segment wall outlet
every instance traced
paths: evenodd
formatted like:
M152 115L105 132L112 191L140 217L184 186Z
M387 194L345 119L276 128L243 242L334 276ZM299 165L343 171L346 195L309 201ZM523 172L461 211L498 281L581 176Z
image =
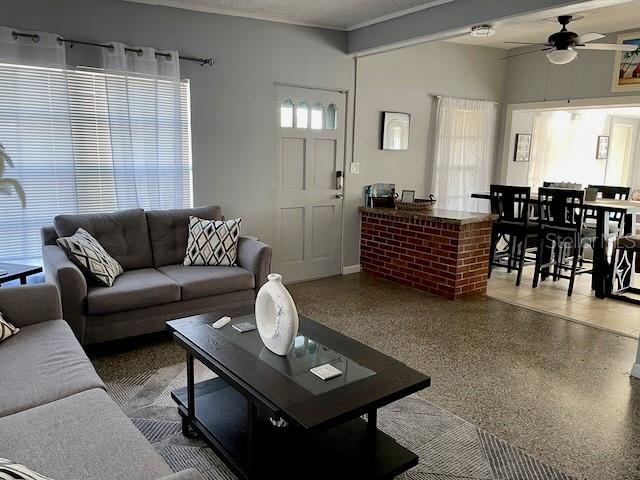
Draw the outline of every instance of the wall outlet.
M359 162L351 162L350 167L350 173L353 174L359 174L360 165Z

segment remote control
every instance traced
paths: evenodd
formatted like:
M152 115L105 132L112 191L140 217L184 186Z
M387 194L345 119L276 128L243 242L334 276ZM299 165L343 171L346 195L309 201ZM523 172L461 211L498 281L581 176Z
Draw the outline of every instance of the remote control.
M212 324L210 325L214 328L217 329L221 328L227 324L231 321L231 317L227 316L224 316Z

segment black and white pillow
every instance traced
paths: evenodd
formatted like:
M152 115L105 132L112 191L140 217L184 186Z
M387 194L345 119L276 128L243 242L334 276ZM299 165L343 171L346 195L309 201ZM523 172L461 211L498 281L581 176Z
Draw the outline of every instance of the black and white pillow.
M238 239L239 241L241 218L223 221L217 220L207 220L191 216L189 220L189 234L184 265L205 266L235 266L237 261Z
M0 313L0 342L12 336L19 332L19 328L14 326L3 318L2 313Z
M1 458L0 459L0 479L31 480L52 480L51 478L37 473L23 465Z
M64 237L57 239L58 245L64 249L69 259L73 262L87 275L101 285L108 286L112 286L116 278L123 273L123 269L119 263L105 251L98 241L82 228L78 228L75 234L70 237Z

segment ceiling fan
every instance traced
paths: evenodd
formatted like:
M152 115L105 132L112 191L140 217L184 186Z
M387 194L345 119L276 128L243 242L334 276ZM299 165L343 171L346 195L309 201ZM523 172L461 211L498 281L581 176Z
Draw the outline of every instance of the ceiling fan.
M566 29L567 25L573 20L571 15L558 16L558 22L563 26L560 31L549 36L546 43L504 42L525 45L539 45L544 46L544 48L520 54L512 55L513 57L543 51L547 52L546 56L551 63L558 65L568 64L576 58L578 54L577 50L597 50L620 51L634 51L640 48L636 45L618 44L588 43L605 37L602 34L593 32L579 35Z

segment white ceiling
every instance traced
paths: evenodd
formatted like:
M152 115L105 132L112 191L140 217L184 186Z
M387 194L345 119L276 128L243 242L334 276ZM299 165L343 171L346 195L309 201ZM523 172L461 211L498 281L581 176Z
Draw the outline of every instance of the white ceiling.
M451 2L456 0L292 0L125 0L132 2L167 6L198 11L246 17L281 22L343 30L350 30L442 4Z
M510 20L495 23L496 32L494 36L486 38L478 38L466 35L449 39L450 42L485 46L506 49L518 48L518 45L503 43L507 41L524 42L535 42L544 43L550 34L557 32L561 28L556 19L557 15L571 14L579 18L569 24L568 29L577 33L599 32L603 34L625 30L640 29L640 0L630 0L625 3L585 11L559 10L551 11L531 17Z

